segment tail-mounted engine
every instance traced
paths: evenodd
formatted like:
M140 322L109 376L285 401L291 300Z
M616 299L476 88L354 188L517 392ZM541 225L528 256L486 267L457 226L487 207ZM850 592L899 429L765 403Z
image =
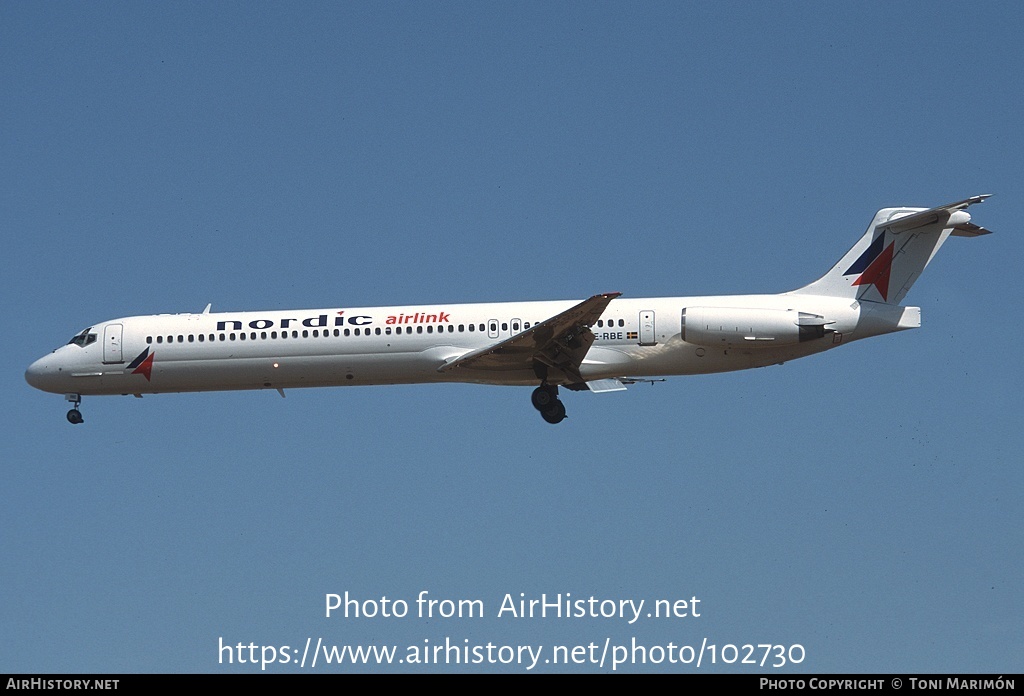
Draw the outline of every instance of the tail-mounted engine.
M819 339L832 331L825 327L831 323L822 316L793 310L717 307L687 307L682 310L681 326L683 340L692 344L711 347L736 344L774 346L790 344Z

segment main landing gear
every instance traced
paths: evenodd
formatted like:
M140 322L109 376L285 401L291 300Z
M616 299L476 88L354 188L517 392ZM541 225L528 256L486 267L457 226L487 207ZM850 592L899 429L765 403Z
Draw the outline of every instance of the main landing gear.
M72 424L80 424L84 422L84 419L79 409L81 402L81 394L66 394L65 397L67 401L73 403L73 408L67 412L67 420Z
M566 410L564 405L558 398L558 387L544 384L534 390L531 396L532 405L538 410L545 421L552 424L557 424L566 418Z

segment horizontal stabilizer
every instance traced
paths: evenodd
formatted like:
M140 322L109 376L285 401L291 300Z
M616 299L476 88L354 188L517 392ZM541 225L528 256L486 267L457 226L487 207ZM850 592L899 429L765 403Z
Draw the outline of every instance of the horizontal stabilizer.
M945 224L950 221L954 222L953 228L960 224L968 225L984 231L971 236L988 233L988 231L969 223L970 217L965 215L963 224L959 222L954 216L958 211L962 211L971 205L982 202L992 194L985 194L972 197L968 199L906 215L895 217L887 222L880 224L878 228L885 228L895 233L899 233L937 223Z
M991 231L985 228L970 222L955 225L953 228L952 236L969 237L975 237L988 234L991 234Z

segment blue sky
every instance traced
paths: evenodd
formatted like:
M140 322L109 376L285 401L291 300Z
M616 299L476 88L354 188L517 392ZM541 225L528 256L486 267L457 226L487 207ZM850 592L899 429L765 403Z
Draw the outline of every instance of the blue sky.
M1024 12L1017 3L640 3L4 3L0 4L0 130L0 216L7 337L0 403L4 425L0 526L0 672L248 672L260 666L221 663L218 645L396 645L536 645L801 644L805 660L778 670L735 664L626 664L621 671L1016 673L1024 666L1021 505L1024 494L1019 304ZM555 428L537 418L526 389L455 385L238 393L86 398L84 426L69 426L62 398L33 391L23 380L25 366L93 322L138 313L227 310L576 298L617 290L630 297L784 291L815 279L849 248L881 206L934 206L982 193L996 194L971 213L993 236L950 240L905 300L922 308L923 327L774 368L635 386L626 393L565 395L570 418ZM497 617L502 598L521 594L621 600L700 599L701 617L646 619ZM325 594L403 600L412 606L407 618L326 618ZM423 589L433 598L481 600L483 618L419 619L413 602ZM523 665L319 666L314 671L527 671ZM610 671L610 666L539 664L533 671ZM297 673L311 669L274 663L267 671Z

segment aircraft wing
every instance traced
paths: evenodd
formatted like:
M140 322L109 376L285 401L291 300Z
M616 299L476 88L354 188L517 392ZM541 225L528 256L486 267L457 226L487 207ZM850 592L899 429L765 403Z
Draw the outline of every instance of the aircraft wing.
M956 212L965 210L969 206L984 201L992 194L985 194L972 197L961 201L896 218L880 226L888 228L894 232L902 232L938 222L948 223ZM952 235L972 237L991 233L991 231L970 222L970 216L965 214L958 219L953 219L953 230Z
M462 368L499 371L532 370L536 361L550 368L564 372L573 381L583 382L579 374L579 367L594 341L590 328L602 314L610 302L622 293L615 292L595 295L569 309L496 344L472 351L450 361L438 368L439 373Z

